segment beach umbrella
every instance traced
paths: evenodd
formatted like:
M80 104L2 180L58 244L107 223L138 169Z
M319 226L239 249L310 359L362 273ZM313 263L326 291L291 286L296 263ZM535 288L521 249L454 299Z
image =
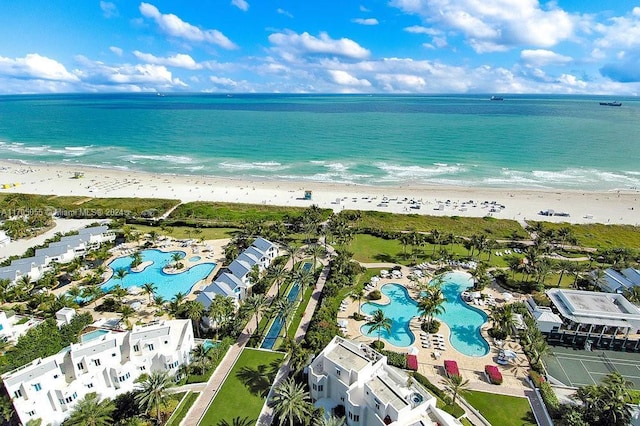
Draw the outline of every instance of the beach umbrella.
M408 350L408 354L411 355L418 355L419 353L419 349L417 347L413 346L409 346Z
M503 295L502 296L505 301L509 301L513 299L513 295L511 293L505 292L501 294Z

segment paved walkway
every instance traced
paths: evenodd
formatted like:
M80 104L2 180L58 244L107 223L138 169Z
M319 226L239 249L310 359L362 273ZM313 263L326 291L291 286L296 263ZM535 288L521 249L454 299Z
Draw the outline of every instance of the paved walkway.
M254 313L247 323L236 343L231 347L208 381L194 404L180 424L182 426L197 426L200 422L217 393L220 387L230 372L238 358L247 344L254 330L252 330L256 323L256 316ZM277 296L277 285L272 285L266 295L268 303ZM259 315L257 319L259 323L263 315Z
M298 343L302 341L307 331L318 303L329 273L328 258L320 259L324 266L322 271L316 283L314 291L305 310L301 321L295 333L295 339ZM270 425L273 419L273 410L268 404L271 397L271 391L270 391L258 419L257 426L265 426ZM290 371L288 361L288 359L281 367L275 380L272 389L276 387L287 378Z

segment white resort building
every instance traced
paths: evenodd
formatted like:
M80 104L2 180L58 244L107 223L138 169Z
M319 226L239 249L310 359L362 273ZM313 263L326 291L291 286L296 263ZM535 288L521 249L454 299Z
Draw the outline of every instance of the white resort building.
M254 283L250 283L249 274L253 267L257 264L260 271L265 270L278 255L278 249L277 245L263 238L259 237L232 262L228 265L218 277L198 295L196 300L201 302L207 309L211 304L212 300L217 296L229 297L233 299L237 304L247 296L247 290Z
M436 398L419 384L409 378L404 371L387 365L387 358L365 344L341 338L336 336L311 363L308 368L308 380L312 400L317 407L324 407L328 410L340 405L344 406L347 426L420 425L434 425L452 426L461 424L458 420L436 407Z
M562 289L550 289L545 291L551 302L551 312L556 316L544 315L548 319L552 319L557 323L560 318L560 323L552 326L547 335L550 340L558 340L564 343L571 343L580 346L588 343L596 348L604 348L624 350L638 350L640 343L637 334L640 329L640 309L629 301L621 294Z
M77 235L63 236L60 241L49 244L46 248L36 249L34 256L13 260L9 266L0 268L0 279L7 279L14 283L24 276L28 276L32 282L36 281L41 278L43 274L50 270L50 265L52 262L63 263L67 263L79 256L84 256L89 250L100 247L102 243L115 240L115 233L105 225L83 228L79 230Z
M43 359L37 359L28 364L2 375L2 380L22 424L26 424L29 420L41 418L45 424L60 425L73 409L77 401L90 392L96 392L103 398L111 398L134 389L136 379L142 374L157 371L165 371L172 375L176 374L180 366L190 362L190 353L194 346L193 332L190 320L170 320L135 326L131 331L121 332L98 330L84 335L84 342L72 345L59 353Z

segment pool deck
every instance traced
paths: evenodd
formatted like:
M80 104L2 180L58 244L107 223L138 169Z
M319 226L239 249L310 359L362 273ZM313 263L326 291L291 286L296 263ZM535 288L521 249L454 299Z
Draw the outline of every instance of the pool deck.
M529 367L527 359L518 342L509 340L503 343L503 348L512 350L518 355L516 363L504 366L496 364L500 348L495 345L493 339L487 335L487 330L491 327L487 321L481 328L482 335L489 344L490 348L488 355L480 357L467 356L454 349L449 340L450 330L447 324L442 321L438 334L443 335L446 347L445 351L437 350L441 355L436 360L433 348L426 349L421 347L420 341L421 337L420 319L416 317L411 320L410 328L416 338L413 346L418 348L418 372L422 374L435 384L439 384L444 375L443 360L455 360L463 377L469 380L469 389L520 396L525 396L525 390L530 389L526 382ZM375 340L362 334L360 328L366 321L356 321L351 317L358 309L358 302L351 301L345 311L338 312L338 320L347 319L347 330L346 337L360 342L371 342ZM407 278L413 269L408 267L402 267L403 278L381 278L376 285L376 289L380 290L383 285L390 283L396 283L405 286L413 299L417 301L418 291L414 283ZM497 365L501 372L504 380L501 385L492 385L487 382L484 373L484 367L488 364ZM499 303L502 297L499 289L487 287L482 293L492 294ZM403 353L408 352L408 347L398 347L390 344L382 339L385 343L385 349ZM382 299L374 302L381 304L389 303L389 299L383 294ZM482 306L472 305L489 314L488 306ZM380 267L371 265L364 264L365 267ZM394 265L383 265L388 268Z
M154 249L166 252L173 251L180 251L185 252L185 257L181 262L186 266L177 272L182 272L193 266L203 263L216 263L215 267L208 276L194 284L189 294L185 297L185 301L196 299L196 291L200 291L208 285L224 262L224 251L223 247L229 243L230 239L208 240L185 247L177 240L168 238L147 249ZM141 302L142 307L129 319L130 323L140 322L145 323L162 319L169 319L168 313L159 311L159 307L149 302L149 298L144 292L136 295L130 294L123 298L123 303ZM129 255L128 251L145 250L142 246L135 242L129 242L121 245L104 263L105 267L116 258ZM95 316L98 315L100 319L107 319L120 318L121 314L114 312L96 312L93 308L102 303L103 297L96 302L81 307L78 312L88 312ZM63 287L54 289L53 293L57 295L66 293L76 282ZM103 276L105 282L112 276L113 270L107 266L107 270ZM201 256L198 261L189 261L192 256ZM92 273L91 270L81 271L83 275ZM211 251L203 252L203 248L210 248Z

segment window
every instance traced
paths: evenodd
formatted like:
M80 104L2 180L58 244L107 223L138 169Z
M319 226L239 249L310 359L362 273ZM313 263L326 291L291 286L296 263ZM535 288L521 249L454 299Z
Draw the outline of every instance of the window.
M144 366L140 366L139 369L142 371L146 370L146 366L142 365Z
M166 340L165 339L164 344L168 344L168 341Z
M77 362L77 368L80 370L84 370L84 366L83 362L79 362L78 364Z
M17 389L14 393L14 397L17 398L18 398L22 397L22 393L21 389Z
M341 375L341 371L340 369L336 369L336 375L339 376Z
M93 383L89 383L85 385L87 386L86 387L90 389L91 388L93 388Z
M57 374L56 374L52 377L55 379L56 379L60 376Z
M35 383L37 384L33 384L33 386L35 390L36 391L40 391L41 389L41 384L39 383Z
M343 397L340 398L342 403L343 402L345 401L345 398Z
M121 382L123 382L129 378L130 378L130 373L127 373L123 375L118 377L118 381Z
M112 357L116 357L116 353L112 353Z
M101 364L101 363L100 359L94 359L93 361L95 366L100 366Z
M323 390L323 385L318 385L318 391L322 392Z
M355 414L354 414L350 412L349 415L349 419L353 420L353 422L359 422L359 415Z
M140 346L136 344L136 345L133 346L133 350L136 352L139 352L140 351L139 347Z
M150 343L149 345L148 343L148 349L151 351L155 350L154 349L154 344Z
M30 416L33 416L37 413L33 410L29 411L26 413Z
M314 384L313 383L312 388L314 391L317 390L317 386L318 385Z

